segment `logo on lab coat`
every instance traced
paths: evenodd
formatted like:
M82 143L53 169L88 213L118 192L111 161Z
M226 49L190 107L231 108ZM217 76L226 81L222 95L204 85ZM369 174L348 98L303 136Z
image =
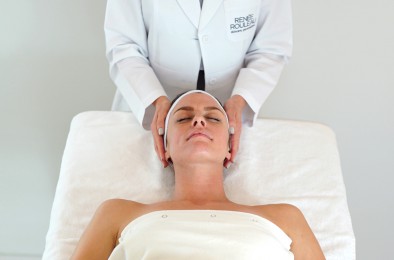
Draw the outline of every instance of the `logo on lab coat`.
M256 29L258 25L260 5L261 0L248 0L236 1L228 0L224 1L226 25L227 36L230 41L237 41L239 42L244 41L251 42L255 33Z
M255 26L256 18L255 20L254 14L250 14L246 16L235 17L233 21L234 22L229 25L230 27L230 31L233 35L233 33L238 33L243 32L252 28Z

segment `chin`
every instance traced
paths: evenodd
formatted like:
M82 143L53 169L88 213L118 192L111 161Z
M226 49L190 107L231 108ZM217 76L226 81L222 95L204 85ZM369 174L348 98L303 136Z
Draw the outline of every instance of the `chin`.
M219 158L225 158L226 154L222 149L218 149L214 147L212 147L212 143L204 141L197 141L189 144L191 144L192 145L187 145L176 151L177 154L181 155L179 158L181 157L189 161L193 158L197 158L195 159L200 160L211 161L217 159L218 161L222 161L223 160ZM219 155L224 154L221 156Z
M198 150L197 149L192 152L193 153L188 153L189 155L187 156L185 150L184 156L185 154L188 159L189 157L189 161L193 160L194 159L197 161L205 162L220 161L222 160L218 158L217 158L220 153L221 155L221 153L217 151L207 150L202 150L204 149ZM225 157L223 154L223 158Z

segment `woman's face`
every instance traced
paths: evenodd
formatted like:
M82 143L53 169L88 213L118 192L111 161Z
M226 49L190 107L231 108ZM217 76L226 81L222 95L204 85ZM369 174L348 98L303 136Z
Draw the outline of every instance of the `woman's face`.
M175 106L170 116L168 124L166 159L171 158L174 164L181 162L217 162L223 163L224 159L230 157L228 143L229 137L227 120L223 110L218 103L209 96L201 93L194 93L183 97Z

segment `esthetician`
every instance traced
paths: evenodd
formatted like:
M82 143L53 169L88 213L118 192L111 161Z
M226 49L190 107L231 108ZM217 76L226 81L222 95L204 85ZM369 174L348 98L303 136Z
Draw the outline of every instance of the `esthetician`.
M109 63L111 77L117 87L112 110L132 111L143 127L152 130L156 151L164 167L169 164L165 161L163 139L164 121L170 107L170 101L179 94L192 89L202 89L216 97L222 102L229 119L231 134L231 157L228 163L234 162L238 147L243 122L252 125L261 107L276 85L282 70L292 53L292 17L290 0L129 0L108 0L105 21L106 53Z

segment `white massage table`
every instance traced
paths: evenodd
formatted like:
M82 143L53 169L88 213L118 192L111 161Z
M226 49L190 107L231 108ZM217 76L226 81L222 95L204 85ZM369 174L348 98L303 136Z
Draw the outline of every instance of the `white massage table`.
M318 239L327 259L355 260L355 240L347 204L345 187L343 181L335 136L331 129L321 124L307 122L265 119L258 119L254 127L243 127L240 150L235 163L225 173L225 186L228 197L235 202L251 205L273 203L288 203L298 206L303 212ZM131 113L121 112L86 112L78 115L73 119L63 157L60 174L53 206L43 259L50 260L69 259L85 227L102 201L112 198L124 198L145 203L152 203L170 198L173 185L173 175L170 169L163 169L154 151L151 133L142 129Z

